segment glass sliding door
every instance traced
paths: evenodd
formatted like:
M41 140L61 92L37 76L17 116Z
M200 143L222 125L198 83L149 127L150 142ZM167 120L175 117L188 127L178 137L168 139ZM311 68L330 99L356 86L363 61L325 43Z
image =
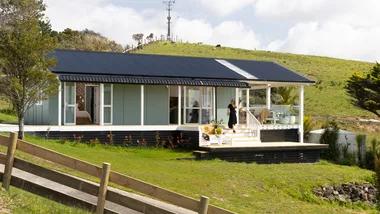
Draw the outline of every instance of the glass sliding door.
M76 123L76 87L75 83L71 82L65 82L64 85L64 124L67 125L75 125Z
M104 84L104 106L103 104L104 112L104 124L111 125L112 123L112 105L113 99L112 101L113 93L113 89L112 84Z
M213 116L213 87L186 87L185 92L185 114L184 118L186 123L195 124L209 124Z

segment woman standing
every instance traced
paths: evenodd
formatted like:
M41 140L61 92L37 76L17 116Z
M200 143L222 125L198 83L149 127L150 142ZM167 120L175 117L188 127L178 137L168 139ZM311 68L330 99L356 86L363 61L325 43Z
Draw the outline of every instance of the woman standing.
M234 128L234 124L235 126L237 122L236 109L235 99L232 99L230 104L228 106L227 114L229 117L228 125L231 130L232 128L234 133L236 132Z

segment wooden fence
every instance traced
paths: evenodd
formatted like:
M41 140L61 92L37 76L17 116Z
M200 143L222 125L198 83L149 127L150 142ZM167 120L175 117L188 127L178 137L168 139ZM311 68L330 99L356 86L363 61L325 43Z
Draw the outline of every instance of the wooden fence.
M103 164L103 168L84 161L79 160L59 153L21 140L17 140L17 133L11 133L10 137L0 135L0 145L8 147L3 178L3 186L6 190L9 188L13 164L15 149L46 160L56 163L101 179L98 195L98 200L97 213L103 213L105 199L106 197L108 182L111 182L119 185L153 197L192 211L204 214L232 214L233 212L208 204L209 200L208 198L203 196L199 201L181 194L153 185L137 179L115 172L110 170L110 164L106 163Z

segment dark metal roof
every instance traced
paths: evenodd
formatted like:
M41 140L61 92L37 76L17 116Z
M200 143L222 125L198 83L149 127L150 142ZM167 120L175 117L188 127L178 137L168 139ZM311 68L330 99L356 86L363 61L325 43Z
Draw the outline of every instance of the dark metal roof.
M313 83L314 82L300 75L273 62L225 59L225 61L257 78L249 78L240 74L230 67L219 62L212 58L207 58L158 55L132 54L83 51L63 50L57 50L49 55L55 56L59 61L52 71L59 74L77 74L100 75L130 76L149 77L193 78L202 79L243 80L285 82Z
M59 80L66 82L83 82L96 83L133 84L138 84L161 85L175 85L198 86L214 86L225 87L246 88L250 87L248 83L231 80L222 80L200 79L178 78L173 78L151 77L144 77L122 76L95 75L59 74Z

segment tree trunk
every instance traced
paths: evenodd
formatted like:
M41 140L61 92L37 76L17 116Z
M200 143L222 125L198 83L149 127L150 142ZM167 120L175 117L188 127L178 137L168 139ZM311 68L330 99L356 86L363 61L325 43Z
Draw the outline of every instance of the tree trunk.
M18 118L19 131L18 138L22 140L24 139L24 115L19 115Z

